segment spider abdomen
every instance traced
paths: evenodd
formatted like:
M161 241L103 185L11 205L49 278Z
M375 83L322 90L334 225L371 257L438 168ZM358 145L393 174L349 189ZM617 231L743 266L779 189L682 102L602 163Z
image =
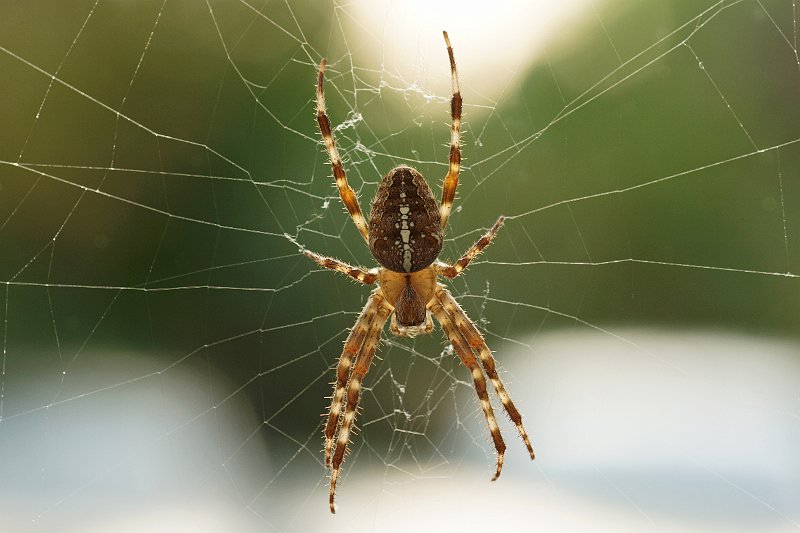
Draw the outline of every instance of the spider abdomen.
M369 247L376 260L384 267L395 272L404 273L418 272L434 262L442 249L442 231L440 225L441 221L438 206L431 189L419 172L407 166L399 166L388 173L382 180L372 204L369 221Z

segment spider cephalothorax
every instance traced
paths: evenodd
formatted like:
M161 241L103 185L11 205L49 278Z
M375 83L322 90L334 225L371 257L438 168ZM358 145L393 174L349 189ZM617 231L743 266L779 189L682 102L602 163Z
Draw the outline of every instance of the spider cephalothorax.
M437 260L442 248L444 230L451 212L460 169L460 128L462 105L455 62L448 35L444 32L450 64L453 93L451 104L452 119L449 168L443 182L441 201L438 205L429 186L419 172L407 166L396 167L383 178L373 201L368 224L364 218L355 193L349 185L335 142L326 110L323 84L326 61L322 60L318 74L317 93L317 120L331 163L339 194L353 221L381 267L367 270L306 250L304 254L323 267L341 272L366 285L377 283L346 341L338 363L335 387L325 429L325 465L332 468L329 497L330 511L335 512L334 499L337 482L357 410L361 386L376 351L384 325L391 315L391 330L395 335L410 336L432 332L433 326L432 314L441 325L456 354L470 371L497 453L496 470L493 479L497 479L502 469L505 447L487 392L486 375L491 381L503 407L515 425L533 460L534 452L518 412L498 375L493 357L481 334L446 288L437 281L438 275L451 279L459 275L491 241L504 222L502 215L490 229L452 265Z

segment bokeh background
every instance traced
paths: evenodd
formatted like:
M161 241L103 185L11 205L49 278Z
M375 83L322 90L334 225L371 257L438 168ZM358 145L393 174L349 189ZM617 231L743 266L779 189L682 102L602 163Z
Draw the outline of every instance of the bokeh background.
M797 8L793 0L533 2L312 2L161 0L11 1L0 3L0 451L0 526L8 531L260 531L458 529L780 531L800 528L800 81ZM443 257L455 259L503 212L508 221L490 250L450 287L495 352L539 454L531 464L509 421L501 421L509 450L502 479L489 484L495 458L469 376L443 342L441 332L416 340L387 337L365 384L360 423L339 489L339 514L329 517L321 431L334 364L369 290L314 266L299 251L303 246L365 267L375 264L337 197L313 115L315 73L321 57L328 58L328 109L351 183L366 211L380 177L399 163L415 166L436 189L447 168L450 80L442 30L452 39L465 103L464 166Z

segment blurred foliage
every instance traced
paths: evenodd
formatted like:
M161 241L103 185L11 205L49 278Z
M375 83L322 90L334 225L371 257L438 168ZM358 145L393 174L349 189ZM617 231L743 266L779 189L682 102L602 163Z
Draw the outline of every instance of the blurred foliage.
M155 355L168 364L189 364L227 373L261 404L265 419L279 427L295 427L323 410L333 362L369 290L316 268L297 252L300 245L362 265L374 264L335 195L312 113L315 67L323 53L334 59L327 81L332 122L353 121L336 135L365 211L380 176L398 163L413 162L435 184L445 172L449 96L381 87L379 64L358 64L331 6L305 1L252 8L241 2L213 2L214 18L203 1L118 2L5 2L0 9L0 101L0 302L9 370L41 356L36 371L50 376L79 363L83 350L115 346ZM489 112L471 103L486 101L465 87L464 171L445 249L446 258L457 258L501 212L510 217L494 245L454 288L472 317L479 320L493 346L544 329L645 325L688 328L722 328L796 337L800 329L800 109L797 105L800 70L784 37L794 32L790 2L743 2L671 33L713 3L674 1L661 5L655 18L648 2L621 2L602 5L602 21L533 62L519 85L510 88ZM390 419L391 426L427 423L432 393L451 387L452 358L444 357L438 333L426 339L391 341L378 365L367 407L373 415L407 396L396 388L417 373L426 384L411 392L404 412L422 412L423 421Z

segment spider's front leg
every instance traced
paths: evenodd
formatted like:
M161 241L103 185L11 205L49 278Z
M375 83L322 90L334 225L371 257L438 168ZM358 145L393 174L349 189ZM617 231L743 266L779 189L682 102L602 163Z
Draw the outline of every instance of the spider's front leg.
M340 419L347 382L350 376L354 359L362 348L364 341L374 322L375 316L380 305L378 299L373 294L368 300L345 342L343 351L339 359L337 367L337 377L324 433L325 441L325 466L330 468L335 435Z
M497 452L496 469L492 482L498 478L502 469L506 446L500 432L487 392L486 380L482 371L469 344L463 335L455 325L452 318L439 298L435 297L434 302L431 306L431 311L440 323L454 350L464 365L471 373L475 389L481 404Z
M492 382L506 412L515 424L532 460L534 459L534 451L522 422L522 417L511 400L497 372L495 361L482 336L467 315L443 285L438 284L431 310L441 325L452 345L462 362L471 372L477 394L479 398L498 454L496 471L492 481L497 480L502 468L504 452L506 448L489 401L486 386L486 380L476 360L474 351L478 352L487 375Z
M510 397L496 369L496 363L491 351L479 331L450 293L440 284L436 293L437 300L441 302L445 310L452 320L456 327L473 350L477 351L481 360L483 367L492 383L496 392L500 399L504 409L516 427L529 453L531 460L535 458L534 450L522 422L522 417Z
M392 309L386 301L378 287L373 292L350 333L338 365L336 386L325 430L325 450L326 464L332 467L330 486L329 501L331 513L335 513L334 501L336 486L349 441L349 437L354 423L359 400L362 380L366 375L378 346L382 329ZM347 398L343 418L336 437L334 449L334 437L339 421L342 404ZM350 373L354 360L355 364Z

